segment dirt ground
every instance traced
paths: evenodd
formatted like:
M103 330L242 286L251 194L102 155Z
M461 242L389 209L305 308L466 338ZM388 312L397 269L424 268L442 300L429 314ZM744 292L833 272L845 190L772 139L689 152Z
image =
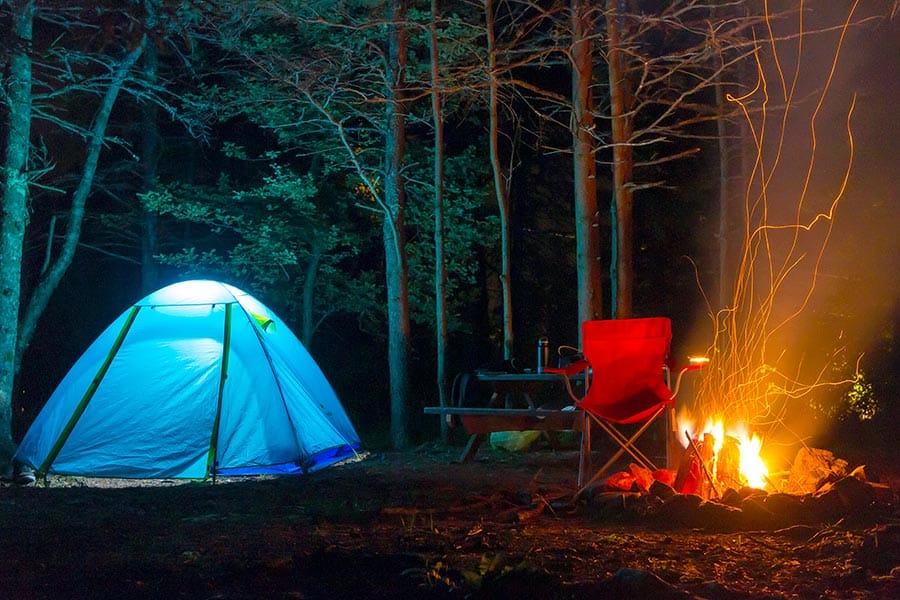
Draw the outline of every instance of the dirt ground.
M896 510L880 518L767 531L716 533L630 519L604 519L584 506L561 508L574 486L577 452L544 450L516 454L483 448L474 464L455 464L458 450L431 446L404 453L378 454L303 477L259 478L211 482L135 482L52 477L48 486L0 487L0 597L15 599L187 598L191 599L412 598L743 598L900 598L900 519Z

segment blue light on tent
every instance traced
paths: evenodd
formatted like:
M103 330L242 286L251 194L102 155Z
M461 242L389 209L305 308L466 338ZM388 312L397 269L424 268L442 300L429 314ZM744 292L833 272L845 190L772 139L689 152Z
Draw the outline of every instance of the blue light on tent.
M76 362L30 427L18 449L16 459L44 472L105 477L164 478L202 478L216 474L300 473L314 471L356 454L360 446L359 437L319 366L284 322L256 299L238 289L215 281L190 281L171 285L145 297L110 325Z

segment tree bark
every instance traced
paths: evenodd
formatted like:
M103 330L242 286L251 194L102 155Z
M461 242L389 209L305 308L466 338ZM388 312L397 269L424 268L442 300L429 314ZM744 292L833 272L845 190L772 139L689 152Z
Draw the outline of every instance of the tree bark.
M160 138L158 118L159 109L156 103L147 101L141 104L142 129L141 134L141 193L147 193L155 188L158 170L160 147ZM158 254L158 234L157 230L158 216L156 212L142 207L143 225L141 255L141 274L142 290L144 294L149 294L157 288L159 279L159 265L154 257ZM155 85L158 79L157 72L158 63L156 47L150 43L145 49L142 60L144 76L148 83Z
M718 304L720 308L726 306L727 299L732 295L729 293L730 273L728 253L730 200L731 196L729 142L726 116L724 87L719 76L715 85L715 93L716 105L718 110L717 127L718 162L719 166L718 229L717 233L718 243Z
M581 322L602 318L602 289L600 259L600 237L596 174L595 150L592 131L594 126L592 81L593 69L593 54L592 37L593 23L590 0L572 0L571 10L572 46L572 106L574 189L576 256L579 337Z
M448 321L446 311L446 290L447 274L445 256L444 188L444 134L443 107L437 34L437 21L439 13L438 0L431 0L431 17L429 31L431 75L431 94L434 135L434 163L433 167L434 183L433 201L434 219L435 273L436 379L439 407L447 406L447 391L446 356L448 332ZM449 440L449 428L445 419L440 419L441 440L445 443Z
M497 200L500 226L501 248L501 271L500 276L503 312L503 355L505 360L511 360L514 353L514 342L511 283L511 256L510 211L508 191L501 163L499 145L499 85L495 37L493 0L485 0L485 6L489 76L489 148L495 194Z
M32 80L31 50L35 5L33 0L11 1L12 30L8 74L5 78L5 90L8 100L8 119L2 182L3 192L2 221L0 225L0 470L4 475L11 474L11 461L15 448L12 433L12 402L17 364L18 323L21 298L21 272L25 229L28 219L27 201L28 189L28 158L30 145Z
M50 268L39 280L29 301L19 327L19 335L15 353L17 366L34 333L38 321L48 304L53 294L72 261L79 241L86 203L92 189L93 181L104 142L106 129L113 106L129 72L140 57L146 43L145 34L138 45L127 52L112 74L109 86L104 94L93 123L88 141L87 153L79 184L74 193L63 243L59 255Z
M310 253L304 273L304 279L302 289L302 342L306 348L310 348L315 330L314 315L315 286L320 262L322 257L322 244L317 241L313 241Z
M633 290L633 223L632 202L633 150L630 144L633 126L629 110L629 85L626 69L626 58L621 48L620 15L624 12L620 7L622 0L606 0L607 53L609 68L611 134L613 161L612 173L613 177L614 241L614 299L613 314L615 318L629 318L632 314Z
M405 192L402 176L405 147L405 107L403 101L404 74L406 59L406 35L403 21L406 17L406 0L391 0L389 7L390 30L388 43L385 154L384 193L387 212L383 225L383 233L386 262L386 279L388 326L388 364L390 379L391 440L394 448L399 449L408 446L408 368L410 349L410 323L408 299L408 280L405 227Z

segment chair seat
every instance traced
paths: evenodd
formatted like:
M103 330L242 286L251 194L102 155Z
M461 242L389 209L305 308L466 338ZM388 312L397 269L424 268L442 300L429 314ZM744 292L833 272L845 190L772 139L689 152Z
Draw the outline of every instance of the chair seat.
M647 391L643 393L634 394L617 402L607 402L598 406L587 406L583 403L579 403L578 406L598 418L618 424L632 424L644 422L658 412L661 407L674 405L674 399L667 398L661 401L657 391Z

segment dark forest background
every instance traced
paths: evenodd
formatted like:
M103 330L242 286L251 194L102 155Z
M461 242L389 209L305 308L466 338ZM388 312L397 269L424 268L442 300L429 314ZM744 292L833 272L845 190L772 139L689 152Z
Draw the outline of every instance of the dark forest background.
M322 98L332 84L335 102L351 89L365 101L340 107L371 181L381 184L383 91L374 94L386 49L385 6L378 2L165 3L93 2L76 8L67 3L39 2L34 23L36 117L31 130L32 176L20 281L26 298L63 242L74 188L84 169L85 137L104 85L103 74L127 49L137 31L150 32L147 48L111 113L76 252L21 358L13 395L14 437L19 437L79 355L116 316L153 289L187 278L217 278L252 293L290 323L322 368L369 447L388 446L391 414L382 218L372 208L373 199L326 124L289 80L292 72L309 79L308 90ZM836 440L872 433L871 439L890 439L899 415L897 365L897 204L900 88L900 18L892 18L893 2L867 2L848 33L817 135L825 179L843 170L844 116L855 93L854 164L807 317L786 350L801 363L828 356L839 379L859 361L866 387L841 386L804 401L819 405L831 428L815 431ZM552 347L579 343L570 116L571 66L546 48L568 45L568 2L502 2L495 7L503 61L502 156L509 180L513 354L517 368L533 367L536 339L547 336ZM449 263L447 374L503 365L503 315L498 281L501 251L487 134L490 117L484 82L484 4L447 1L440 4L440 45L449 88L445 96L446 199ZM653 183L634 195L633 315L672 317L675 354L703 353L712 339L706 301L719 308L721 155L713 86L691 96L704 117L659 148L636 146L637 159L651 163L636 173L636 183ZM409 442L418 443L439 437L438 419L422 415L421 407L437 404L431 166L433 133L428 101L427 3L407 3L409 104L403 177L406 189L410 292ZM603 2L594 7L597 196L604 317L611 318L613 198ZM789 132L784 161L800 176L807 152L803 127L836 41L833 27L845 17L853 2L804 3L808 27L831 31L809 37L804 58L810 76L796 97L797 129ZM619 2L632 14L659 15L680 6L679 19L717 24L715 14L694 15L698 3ZM644 49L657 56L686 46L685 34L661 29L644 33ZM750 87L755 71L735 64L726 80L736 94ZM319 261L312 305L304 304L303 291L312 257ZM0 30L11 32L15 3L0 4ZM9 32L0 63L8 75L16 41ZM728 19L757 14L760 3L740 2ZM743 29L745 40L768 35L758 19ZM740 245L740 228L733 213L729 231L731 252ZM795 6L785 3L781 26L792 31ZM8 137L10 112L4 109L0 137ZM727 118L737 145L739 114ZM664 154L685 156L653 163ZM735 44L733 56L748 54Z

